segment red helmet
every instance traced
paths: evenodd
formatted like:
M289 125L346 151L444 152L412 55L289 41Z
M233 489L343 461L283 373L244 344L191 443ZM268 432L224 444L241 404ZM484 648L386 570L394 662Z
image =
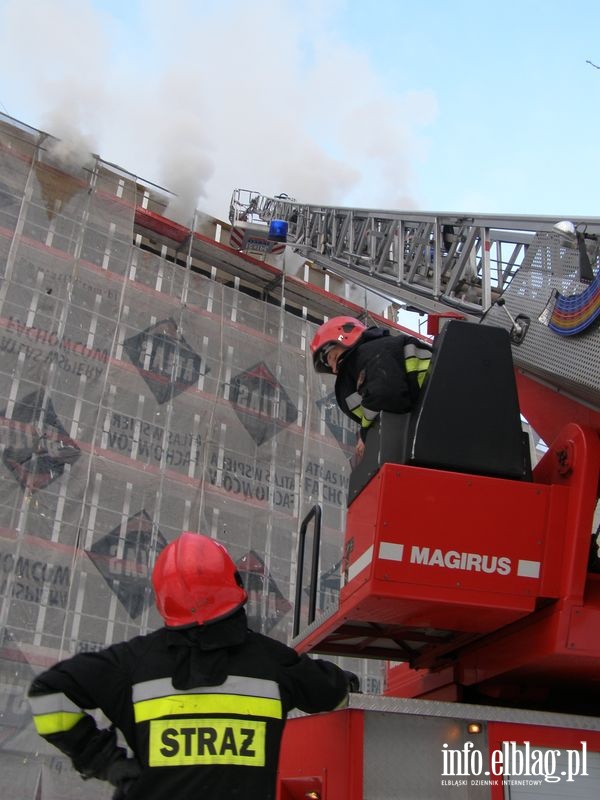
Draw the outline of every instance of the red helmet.
M215 540L195 532L184 532L163 549L156 561L152 575L157 607L167 627L179 627L197 624L201 625L229 616L246 602L247 595L235 565L225 548Z
M318 328L310 345L314 367L317 372L332 372L326 361L327 353L331 346L338 345L349 349L360 337L366 329L365 325L355 318L347 316L341 316L330 319Z

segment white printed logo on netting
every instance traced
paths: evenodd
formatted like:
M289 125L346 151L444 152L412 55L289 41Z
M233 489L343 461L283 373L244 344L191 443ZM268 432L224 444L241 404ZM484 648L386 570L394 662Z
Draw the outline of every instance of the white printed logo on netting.
M6 417L7 409L0 412L0 418L5 446L2 458L3 462L13 474L23 489L28 489L32 492L46 487L62 475L67 464L73 464L79 457L81 452L76 442L70 437L58 418L51 400L45 397L45 391L41 389L29 394L14 406L10 418Z
M159 404L163 404L197 383L202 371L202 359L189 345L182 335L178 333L178 327L173 319L165 319L129 338L124 341L124 350L142 377Z
M151 564L166 545L166 539L160 531L153 531L152 520L146 512L142 510L128 519L124 538L122 537L120 525L95 542L87 553L109 587L116 595L132 620L138 618L145 607L152 604L153 600L150 584Z
M284 428L297 421L298 409L264 362L260 362L232 378L229 390L229 398L240 421L257 445L262 445Z

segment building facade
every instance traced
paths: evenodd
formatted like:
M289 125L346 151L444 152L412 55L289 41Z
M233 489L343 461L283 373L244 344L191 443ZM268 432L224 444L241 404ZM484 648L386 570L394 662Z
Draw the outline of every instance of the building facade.
M82 787L70 764L35 735L25 694L34 675L56 660L152 630L159 625L148 580L157 552L183 530L196 530L220 539L237 562L249 592L251 626L287 642L291 634L298 532L302 520L316 503L322 508L319 607L325 608L337 596L349 469L355 434L334 403L331 378L313 373L308 346L317 321L309 308L286 308L281 285L279 303L182 246L178 251L141 230L135 216L141 208L158 220L165 209L149 189L133 176L92 156L78 163L66 159L51 137L4 117L0 121L0 699L0 797L42 800L77 797ZM375 662L358 665L366 691L380 691L380 665ZM87 797L109 797L108 788L93 780L85 788Z

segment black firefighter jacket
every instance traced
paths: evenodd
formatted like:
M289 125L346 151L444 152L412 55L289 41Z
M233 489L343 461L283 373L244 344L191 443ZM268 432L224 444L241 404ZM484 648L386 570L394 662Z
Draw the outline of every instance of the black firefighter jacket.
M393 335L386 329L371 327L364 332L356 343L339 358L335 388L336 400L343 413L361 425L361 438L365 438L368 427L380 411L403 413L410 411L415 405L430 362L431 348L416 338L402 334Z
M287 713L295 707L309 713L335 709L347 695L347 682L343 671L330 662L298 655L294 650L273 639L248 630L243 609L227 620L207 626L176 630L164 628L95 653L80 654L61 662L39 676L30 687L30 699L36 728L43 737L70 757L81 774L91 771L84 762L100 745L100 739L107 735L84 710L100 709L122 734L141 766L141 773L127 791L127 800L219 800L229 798L268 800L275 798L276 772L282 733Z

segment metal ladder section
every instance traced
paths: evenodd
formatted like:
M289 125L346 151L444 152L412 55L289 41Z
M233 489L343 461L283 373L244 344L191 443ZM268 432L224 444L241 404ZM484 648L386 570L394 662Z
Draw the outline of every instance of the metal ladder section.
M231 198L230 221L268 224L275 219L288 221L288 245L323 269L411 309L429 313L442 313L453 309L470 319L479 319L506 290L522 263L528 248L538 233L548 235L561 218L391 211L310 205L299 203L285 195L269 197L250 190L236 189ZM572 222L594 234L600 234L600 218L576 219Z

